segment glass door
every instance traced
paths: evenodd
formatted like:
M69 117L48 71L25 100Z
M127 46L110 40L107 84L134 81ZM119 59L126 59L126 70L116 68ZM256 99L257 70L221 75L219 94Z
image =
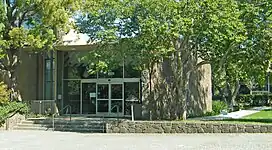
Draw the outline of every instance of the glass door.
M110 110L111 114L123 114L123 109L124 101L123 96L124 98L124 87L122 83L113 83L111 84L110 85Z
M107 113L111 112L109 110L109 99L110 101L109 92L109 84L107 83L98 83L97 86L97 113Z
M96 114L96 83L82 83L82 114Z

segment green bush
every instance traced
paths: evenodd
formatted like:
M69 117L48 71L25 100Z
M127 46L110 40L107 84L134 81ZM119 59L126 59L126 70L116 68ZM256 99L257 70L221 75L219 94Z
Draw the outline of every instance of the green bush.
M27 113L29 109L27 104L19 102L11 102L4 104L0 106L0 127L1 125L6 119L10 117L14 114L16 113L25 114Z
M227 110L228 107L226 103L225 102L216 100L217 101L213 101L212 104L212 109L214 114L216 115L220 114L222 110Z
M0 82L0 106L3 105L7 104L9 101L10 92L7 90L7 86L2 82Z
M245 95L238 95L236 99L237 104L240 106L261 106L268 105L267 102L268 102L268 98L271 99L272 99L272 95L270 93L269 97L267 94L251 94L253 95L247 94L243 94Z
M206 111L205 116L212 116L219 115L223 110L227 110L228 108L227 104L225 102L217 100L213 100L212 103L212 110L211 112L207 112Z

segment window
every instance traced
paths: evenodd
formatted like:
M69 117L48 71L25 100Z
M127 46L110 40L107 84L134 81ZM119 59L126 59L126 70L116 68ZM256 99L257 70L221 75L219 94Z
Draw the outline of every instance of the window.
M55 78L54 73L55 67L53 53L53 51L49 52L45 58L44 63L45 64L44 71L44 99L47 100L53 100L54 98L54 92L55 86L54 88Z

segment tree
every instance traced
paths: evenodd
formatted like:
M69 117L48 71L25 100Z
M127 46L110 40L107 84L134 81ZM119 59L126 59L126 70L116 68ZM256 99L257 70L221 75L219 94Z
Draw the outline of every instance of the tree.
M138 64L145 69L147 68L152 71L154 64L167 61L170 68L170 76L173 81L167 85L168 98L173 99L173 113L171 118L181 118L186 119L188 93L190 93L188 86L191 76L198 67L211 62L215 58L220 58L224 53L225 48L234 43L240 43L245 39L244 34L244 27L239 17L241 13L235 0L203 0L181 1L171 0L167 1L163 0L156 0L152 1L146 0L134 0L136 1L124 0L121 1L101 0L99 10L86 9L86 15L79 19L78 25L81 32L87 33L91 39L108 48L102 48L94 52L99 59L104 61L103 65L111 64L107 59L100 58L109 54L115 54L120 53L120 55L112 55L113 60L121 60L124 56L134 58L138 58ZM203 61L198 61L200 57ZM122 49L119 49L121 44ZM113 45L112 43L118 43Z
M80 6L81 2L78 0L1 0L0 3L0 67L1 74L4 76L4 81L11 92L12 100L21 100L21 96L18 87L17 79L16 74L18 67L20 63L20 53L24 48L28 47L28 48L39 52L53 50L59 39L58 34L63 32L67 32L72 26L70 19L72 16L74 11Z
M271 28L272 26L271 18L272 10L271 12L272 4L270 1L243 1L237 0L241 14L240 19L243 24L244 28L244 33L245 37L241 42L233 44L231 49L228 47L226 47L224 56L222 60L217 59L217 63L214 64L214 80L215 84L221 92L220 92L230 105L232 110L235 99L238 93L241 82L248 85L249 87L253 80L256 83L263 85L265 81L267 68L272 54L272 41L271 43L272 36L272 32Z

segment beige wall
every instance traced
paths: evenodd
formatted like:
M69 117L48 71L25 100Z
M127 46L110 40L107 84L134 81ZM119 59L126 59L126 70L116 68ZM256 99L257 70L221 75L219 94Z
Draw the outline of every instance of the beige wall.
M161 64L155 64L152 68L152 72L150 77L150 70L146 70L147 73L143 76L143 117L146 119L152 118L155 119L172 119L176 116L181 115L182 111L182 98L176 99L174 95L177 94L172 92L171 88L172 88L171 84L173 84L172 75L172 71L169 65L169 62L166 61ZM188 101L187 106L187 115L192 116L198 116L203 114L212 110L212 96L211 73L211 66L209 64L201 66L198 70L192 72L190 77L189 86L190 92ZM185 89L179 89L180 92Z
M28 101L37 99L37 95L38 85L37 81L38 77L37 70L39 67L39 66L37 63L37 54L33 54L23 51L21 53L21 63L19 67L18 79L19 87L20 90L22 95L23 100Z
M35 53L24 51L22 51L20 56L21 62L21 63L18 68L18 83L19 87L22 97L23 101L27 102L30 106L31 107L31 111L37 113L44 113L47 107L51 107L52 103L53 102L45 102L39 103L38 100L43 100L43 74L44 70L43 63L43 57L40 52L35 54Z
M191 93L190 96L190 100L188 110L188 114L194 116L198 116L204 114L202 113L211 112L212 110L212 90L211 71L211 66L208 64L204 65L202 65L199 69L192 73L190 83L190 89Z

